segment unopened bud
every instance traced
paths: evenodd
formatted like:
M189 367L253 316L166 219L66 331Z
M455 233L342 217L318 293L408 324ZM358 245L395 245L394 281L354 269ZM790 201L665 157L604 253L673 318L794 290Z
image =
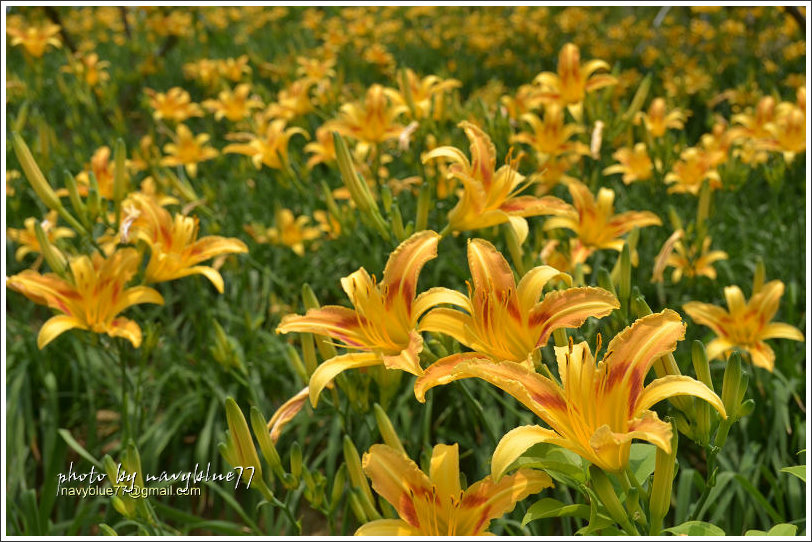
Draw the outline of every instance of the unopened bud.
M417 209L415 223L415 231L422 231L427 229L429 211L431 207L431 189L429 184L425 183L421 186L417 203Z
M698 443L703 447L707 445L710 437L711 421L710 405L704 400L694 400L695 434ZM708 361L703 342L695 340L692 346L692 361L695 372L699 380L703 383L713 392L713 386Z
M64 170L64 174L65 184L67 188L72 208L76 212L79 217L79 219L86 227L90 226L87 215L87 211L84 203L79 195L76 181L73 175L68 170Z
M60 201L53 189L43 174L33 157L27 145L20 135L16 132L12 134L12 142L15 153L28 180L37 195L44 204L50 209L59 210L62 206Z
M365 475L362 468L360 457L354 444L350 438L345 435L343 442L344 457L348 475L352 486L358 490L358 497L366 516L372 519L379 519L380 515L375 508L373 496Z
M60 275L64 275L67 268L67 262L65 258L59 250L51 244L40 223L35 221L34 227L37 240L40 246L40 251L47 263L54 272Z
M670 453L665 451L658 447L656 449L654 474L651 488L650 507L650 535L654 536L658 535L671 504L671 498L678 444L678 433L672 426L671 447Z
M336 510L344 494L346 482L346 467L344 463L342 463L336 472L333 481L329 506L329 510L332 511Z
M613 520L619 524L625 527L629 524L629 519L625 510L620 502L608 476L598 467L594 465L590 465L589 470L590 478L592 487Z
M225 444L225 450L221 447L221 452L226 460L234 467L243 467L242 479L248 485L252 477L262 480L262 470L258 455L246 421L242 412L234 399L228 396L225 403L228 431L228 440ZM253 473L245 467L254 467Z
M733 352L728 359L723 379L722 396L722 400L726 411L731 418L737 418L740 404L739 401L739 389L742 379L742 372L740 356L738 352Z
M126 148L123 139L119 138L116 143L114 157L114 176L113 195L116 221L116 225L120 223L121 203L127 191L127 179L125 166L126 156Z
M298 441L294 441L290 450L290 473L294 478L299 479L302 475L303 462L301 446Z
M265 460L271 468L272 472L281 480L285 474L282 466L281 459L270 436L264 417L256 406L252 406L250 413L251 425L260 447L261 452Z
M381 435L386 445L406 455L406 452L387 414L379 404L375 403L373 407L377 424ZM395 371L386 371L390 373Z
M640 110L648 95L651 85L652 76L649 72L638 87L628 109L623 115L622 120L627 121L631 121Z
M400 209L398 205L394 205L391 211L390 216L392 224L392 229L393 233L398 240L399 241L404 241L407 237L406 231L403 225L403 221Z
M762 288L765 280L765 265L763 259L760 257L758 257L756 263L753 282L753 288L752 295L756 295Z

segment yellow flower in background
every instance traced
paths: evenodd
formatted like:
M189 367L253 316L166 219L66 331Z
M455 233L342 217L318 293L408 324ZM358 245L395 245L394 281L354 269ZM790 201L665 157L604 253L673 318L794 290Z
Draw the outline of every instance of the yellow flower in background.
M668 128L682 130L688 114L677 108L668 112L665 99L659 97L652 100L647 112L638 112L635 118L635 123L638 124L642 121L648 133L654 138L659 138L665 135Z
M249 97L251 90L251 85L247 84L240 84L235 87L233 91L228 89L221 91L216 100L206 100L202 102L203 107L214 113L215 119L220 120L224 117L233 122L239 121L245 118L250 114L252 109L264 107L262 101L255 97Z
M551 196L538 197L518 195L532 184L514 168L515 162L506 164L496 171L496 150L490 138L482 129L466 120L459 124L469 138L471 161L459 148L448 146L436 148L422 157L424 163L437 158L447 159L453 163L448 169L448 176L458 179L464 187L459 202L448 214L449 226L452 231L466 231L509 222L522 242L527 236L528 226L524 217L553 214L558 215L574 215L574 209L558 198Z
M392 54L387 50L385 46L380 43L373 43L369 46L364 48L362 57L365 61L378 67L384 71L394 66L395 60Z
M296 73L300 77L307 78L318 81L336 76L334 68L336 64L336 60L333 56L324 59L310 58L299 56L296 60L298 65Z
M526 132L522 131L510 137L512 142L527 143L538 153L541 161L566 154L583 155L589 154L589 149L585 144L578 141L569 141L573 136L584 132L583 127L575 124L566 124L562 107L556 103L550 103L545 106L543 120L533 113L528 113L521 116L521 120L530 125L532 132Z
M609 70L610 66L607 62L597 59L581 64L579 47L574 44L568 42L560 51L558 60L557 73L549 72L541 72L533 82L541 86L543 97L548 100L552 100L569 107L576 119L580 118L581 105L587 93L617 83L617 79L613 76L606 74L594 74L599 70Z
M216 86L220 78L220 74L217 61L209 59L200 59L196 61L185 63L182 67L184 75L187 79L195 79L205 86L210 87Z
M204 133L196 135L191 132L184 124L178 124L176 132L174 142L166 144L163 148L164 152L168 155L161 159L160 164L164 166L185 166L186 170L191 177L195 177L197 173L197 164L201 162L209 160L218 156L219 154L217 150L206 145L210 138L210 135Z
M664 179L665 183L671 185L668 189L668 193L689 193L696 196L702 187L703 183L707 178L711 189L717 189L722 187L721 179L718 173L711 165L711 156L700 148L691 147L683 150L678 161L672 167L672 171L666 174Z
M767 129L771 137L763 144L756 146L766 149L781 152L787 162L792 161L796 154L806 151L807 127L805 111L797 107L793 107L778 115L775 121L767 124Z
M198 239L199 222L197 218L176 214L173 219L169 212L150 197L139 193L131 193L121 207L125 210L123 224L127 224L129 229L123 237L124 242L131 240L143 240L150 248L150 257L145 274L146 282L164 282L196 274L200 274L206 277L221 294L224 290L223 278L215 268L198 264L220 255L249 252L246 246L240 239L217 236L208 236Z
M771 322L779 307L779 302L784 290L784 283L778 280L774 280L762 285L754 284L753 294L749 302L745 301L743 293L738 286L728 286L724 290L728 310L711 304L693 301L683 305L684 311L697 323L708 327L718 336L706 346L708 359L726 357L732 349L739 348L748 352L754 365L772 372L775 364L775 354L771 347L764 341L768 339L785 339L804 341L804 336L797 328L785 323Z
M552 281L562 281L569 286L572 278L549 266L540 266L531 270L522 277L517 286L510 265L491 243L481 239L475 239L468 242L468 260L474 288L468 296L443 288L434 288L430 291L442 296L443 302L459 307L466 312L447 308L434 308L425 314L417 329L423 331L446 334L473 350L455 358L456 362L470 356L478 358L485 355L498 360L507 360L532 366L532 356L537 349L545 346L554 330L580 327L589 316L601 318L620 306L614 295L600 288L571 288L542 294L544 286ZM424 379L440 378L451 368L442 359L426 370Z
M670 454L672 433L671 424L661 421L650 407L667 398L679 395L691 395L709 402L722 416L726 416L724 406L720 398L704 384L688 376L671 375L655 379L644 387L644 381L653 363L662 356L672 352L684 335L685 327L676 311L666 310L639 319L616 335L609 344L601 362L596 364L587 342L555 348L560 384L520 364L483 358L469 358L457 364L440 380L431 380L424 376L419 378L415 385L416 397L423 402L426 389L460 379L476 377L493 384L514 397L553 429L533 425L523 426L512 430L501 439L493 455L491 467L492 476L498 480L515 460L534 444L545 442L567 448L605 471L620 472L628 465L631 439L644 439Z
M314 110L310 92L316 81L307 78L294 81L288 87L281 90L278 94L276 102L269 104L266 111L266 115L270 118L277 118L289 121L307 114Z
M69 65L61 67L61 71L72 73L77 77L85 81L89 87L94 87L109 80L109 74L105 71L110 65L110 61L100 61L97 53L90 53L85 55L79 54L75 55L70 61Z
M764 139L772 136L767 126L774 121L776 110L776 102L774 98L770 96L765 96L760 99L756 107L755 112L736 114L731 117L731 122L737 126L737 134L742 137L753 139Z
M418 357L423 347L423 340L416 328L418 318L433 305L442 302L442 296L430 291L415 297L419 273L426 262L436 257L439 235L432 231L422 231L413 235L398 246L391 254L384 269L382 281L378 284L363 267L341 280L342 287L353 304L354 309L331 305L309 310L305 315L286 315L275 332L279 333L302 332L328 336L339 341L345 348L359 351L334 357L320 364L310 377L310 401L315 405L322 390L338 374L349 369L382 365L389 369L398 369L417 375L423 372Z
M653 164L648 154L644 143L637 143L633 148L623 147L617 150L612 156L619 163L608 167L603 170L603 175L608 175L620 173L623 174L622 181L628 186L631 182L649 180L652 176Z
M9 25L6 30L7 34L11 37L11 45L14 46L22 45L26 52L36 58L41 58L49 47L60 48L62 44L61 40L57 37L61 30L61 26L50 23L45 23L41 25L24 25L17 27Z
M546 473L530 469L521 469L497 482L490 475L463 490L460 481L458 444L449 445L439 444L433 448L428 476L407 455L384 444L373 445L363 457L363 470L372 482L373 489L394 507L401 519L376 519L363 525L356 531L355 536L470 536L486 534L490 521L512 511L518 501L553 486L552 480Z
M407 106L390 103L386 95L384 87L377 83L368 88L364 101L345 104L341 107L339 118L333 122L334 129L342 136L354 138L367 148L399 137L405 126L396 122L397 118L408 110Z
M700 276L704 276L716 281L717 274L713 264L718 261L728 259L727 253L719 250L710 251L711 237L705 236L700 249L696 244L686 244L683 240L684 234L683 230L677 230L666 243L656 260L653 278L653 282L662 282L662 273L666 267L674 267L671 279L673 283L679 282L683 276L691 278Z
M292 127L286 128L287 121L283 119L277 119L266 123L260 122L257 134L245 133L228 134L226 138L234 140L246 140L248 143L235 143L227 145L222 152L226 154L233 153L246 155L251 157L252 162L257 169L261 169L262 165L274 169L288 169L288 146L290 138L297 133L308 137L307 132L298 127Z
M304 146L304 152L311 154L306 164L307 169L311 169L320 163L327 164L336 161L336 152L332 133L335 128L328 122L316 129L315 137L315 141L308 143Z
M25 218L23 229L7 228L7 235L9 239L21 245L17 249L15 253L15 260L22 261L24 257L30 253L35 253L39 254L42 250L36 235L35 229L35 225L38 220L34 217ZM57 227L58 214L57 211L50 211L45 218L40 224L48 240L52 245L52 250L59 250L52 244L60 239L65 238L73 238L76 234L72 229L64 227Z
M386 89L388 95L396 104L408 107L412 118L419 119L428 118L431 113L433 119L438 120L443 117L443 95L452 90L459 87L463 84L455 79L442 79L434 74L421 78L412 70L408 68L404 70L406 81L405 86L402 77L398 77L398 90Z
M89 174L91 173L95 176L98 187L99 195L103 198L113 200L113 194L115 175L115 162L111 160L111 149L107 146L102 146L96 150L91 158L89 166L83 171L76 175L77 189L80 195L86 196L89 192L90 184ZM61 196L67 195L67 190L60 190L56 193Z
M735 141L738 136L735 129L729 128L725 122L716 122L713 127L710 133L704 134L700 140L702 148L708 158L710 166L714 168L726 162Z
M69 263L70 279L66 280L54 273L41 274L28 270L8 278L6 282L8 287L23 294L35 303L48 306L63 313L52 317L41 328L37 339L38 347L43 348L63 332L76 328L128 339L136 349L140 346L142 336L140 328L136 322L117 315L130 306L143 303L163 304L163 299L157 291L145 286L126 287L126 283L130 281L137 272L141 258L135 248L119 249L106 259L96 252L91 257L83 255L72 258Z
M548 219L543 226L545 231L562 228L575 232L582 245L591 250L603 249L622 250L625 241L620 238L634 228L663 224L656 214L646 211L630 211L614 214L614 191L608 188L600 188L596 199L587 186L579 181L568 182L568 188L578 213L574 216L558 216Z
M316 221L320 230L330 239L337 239L341 234L341 223L332 215L334 214L321 210L315 210L313 213L313 217Z
M570 238L566 244L556 239L552 239L546 242L540 253L541 262L558 270L565 273L571 273L575 272L577 265L581 264L581 268L584 273L591 272L591 266L585 263L589 256L593 253L593 249L586 248L577 237L574 238Z
M321 228L308 226L311 218L303 215L296 218L289 209L280 209L275 214L275 226L268 228L257 226L246 225L245 229L258 243L268 243L290 247L298 256L304 256L305 250L304 243L321 237L322 232Z
M541 96L541 92L537 86L525 84L520 86L514 95L505 95L500 98L500 102L510 119L517 120L523 115L536 109L546 100Z
M145 91L149 98L149 106L154 109L153 118L157 120L165 119L174 122L182 122L191 117L199 117L203 116L203 112L198 104L191 102L191 97L187 91L179 87L172 87L165 94L146 87Z
M252 73L252 68L248 65L249 59L248 55L241 55L240 57L234 58L228 58L215 61L219 74L223 77L233 82L239 82L243 76Z

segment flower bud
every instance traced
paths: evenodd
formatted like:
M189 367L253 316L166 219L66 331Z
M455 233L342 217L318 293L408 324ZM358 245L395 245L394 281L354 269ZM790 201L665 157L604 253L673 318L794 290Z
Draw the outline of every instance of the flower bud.
M694 404L695 414L695 436L699 444L704 447L708 444L710 436L710 429L711 420L710 405L704 400L695 400ZM695 340L692 345L692 361L695 372L699 380L707 386L713 392L713 386L708 361L704 346L701 341Z
M422 231L427 229L429 211L431 207L431 188L429 184L425 183L421 186L417 202L417 207L415 223L415 231Z
M332 485L330 501L328 509L331 513L336 510L344 494L346 482L346 466L343 462L337 470L333 479L333 485Z
M652 76L649 72L640 84L626 112L623 115L621 119L628 122L632 120L640 110L648 95L651 85Z
M390 216L392 223L392 230L396 238L401 242L408 237L405 230L401 213L400 209L398 205L393 205Z
M262 470L258 455L246 421L241 410L233 398L228 397L225 402L228 431L228 439L226 443L221 443L220 451L226 461L234 467L243 467L242 478L247 486L252 479L257 480L262 480ZM246 468L253 467L253 472Z
M254 433L260 446L261 451L265 460L271 468L272 472L281 480L285 473L282 467L281 459L270 436L264 417L256 406L252 406L250 412L251 425Z
M613 520L619 524L625 527L629 526L629 519L623 507L620 502L608 476L598 467L594 465L590 465L589 470L591 485L593 489Z
M722 396L722 400L726 411L731 418L737 418L740 404L739 401L739 389L742 379L742 372L740 356L738 352L733 352L728 359L723 379Z
M74 177L68 170L64 170L64 174L65 184L67 188L72 208L78 215L81 222L89 229L90 225L87 215L87 211L85 205L78 192L78 188Z
M298 441L294 441L290 449L290 473L294 478L298 479L302 476L303 462L301 446Z
M125 166L126 156L126 148L123 140L119 138L116 143L114 157L114 177L113 194L115 213L115 221L117 226L120 222L121 202L127 192L127 179Z
M361 499L359 496L361 492L354 488L351 488L349 495L349 501L350 507L359 523L367 523L369 520L367 516L361 503Z
M390 213L392 208L393 202L393 196L391 188L387 185L383 185L381 188L381 199L384 210L386 213Z
M348 475L352 486L356 489L360 504L366 516L372 519L380 519L380 515L374 507L374 499L361 465L361 460L355 446L349 436L345 436L343 442L344 457Z
M319 352L323 359L330 359L336 356L337 354L336 348L328 338L321 335L316 335L314 338ZM302 286L302 297L304 305L307 310L320 308L319 302L314 292L308 283Z
M318 364L316 355L314 338L312 333L301 333L302 355L304 362L304 364L308 378L313 374Z
M764 283L765 277L765 266L764 262L761 257L758 257L756 263L753 282L753 287L752 296L756 295L762 288Z
M383 408L376 402L373 407L377 424L381 435L386 445L406 455L407 455L405 450L389 418Z
M67 262L65 258L57 248L52 245L44 231L40 222L35 222L34 227L37 240L40 246L40 251L48 264L53 271L60 275L64 275L67 269Z
M309 381L309 376L296 349L291 345L287 343L286 348L289 361L296 374L300 377L302 382L305 383Z
M670 507L678 443L678 432L672 428L671 447L670 454L657 447L656 449L654 474L651 488L650 505L650 535L654 536L658 535Z

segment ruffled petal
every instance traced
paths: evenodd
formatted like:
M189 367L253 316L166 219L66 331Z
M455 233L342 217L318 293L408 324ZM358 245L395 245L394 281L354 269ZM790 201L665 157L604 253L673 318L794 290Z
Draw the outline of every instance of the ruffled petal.
M555 329L562 328L573 328L581 326L588 317L592 316L598 318L604 317L620 306L616 297L605 289L594 287L583 287L550 292L545 296L544 300L530 311L529 320L529 326L538 330L537 346L544 346Z
M421 529L415 505L415 499L432 496L432 482L408 456L388 446L375 443L363 457L363 470L370 479L374 490L394 507L402 520L415 528L427 533L427 529Z

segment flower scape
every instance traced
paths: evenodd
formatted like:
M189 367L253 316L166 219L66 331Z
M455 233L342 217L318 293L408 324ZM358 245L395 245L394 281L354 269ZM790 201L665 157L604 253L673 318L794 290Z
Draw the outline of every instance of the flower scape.
M808 385L806 11L805 7L282 6L49 6L6 9L5 355L6 433L5 498L7 535L502 536L808 535L806 472ZM234 473L231 485L207 479L186 492L178 479L156 487L153 474L190 469ZM63 476L93 470L109 490L81 498L59 490L88 483ZM135 473L128 487L117 474Z

